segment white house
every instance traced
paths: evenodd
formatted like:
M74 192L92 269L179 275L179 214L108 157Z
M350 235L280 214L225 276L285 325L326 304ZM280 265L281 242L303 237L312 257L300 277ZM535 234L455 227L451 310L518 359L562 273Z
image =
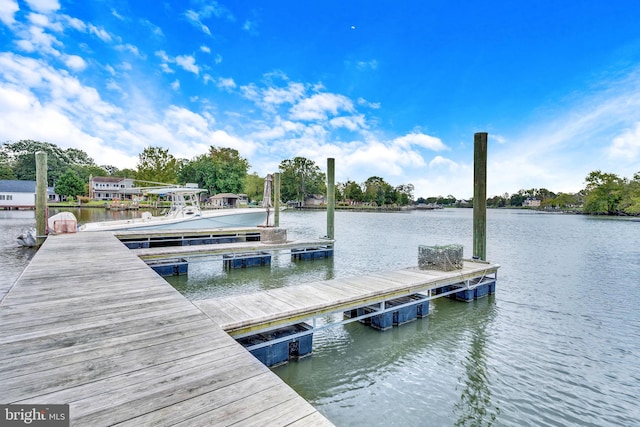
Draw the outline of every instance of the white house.
M133 179L128 178L108 177L95 177L91 176L89 183L89 197L93 200L131 200L136 197L141 197L141 190L133 186Z
M35 209L36 181L10 180L0 180L0 209ZM59 197L54 192L52 187L47 188L48 201L53 202L59 201Z

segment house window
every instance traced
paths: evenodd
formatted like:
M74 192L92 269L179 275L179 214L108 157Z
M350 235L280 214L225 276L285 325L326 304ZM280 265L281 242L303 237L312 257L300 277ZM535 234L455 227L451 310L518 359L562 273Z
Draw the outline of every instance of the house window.
M5 200L5 195L0 195L0 200Z

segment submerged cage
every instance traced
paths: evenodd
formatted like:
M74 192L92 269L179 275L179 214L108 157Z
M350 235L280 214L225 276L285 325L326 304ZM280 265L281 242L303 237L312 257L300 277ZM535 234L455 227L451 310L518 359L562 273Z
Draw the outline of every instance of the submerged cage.
M450 244L452 245L438 246L429 246L419 245L418 262L419 268L423 270L429 270L450 271L463 268L463 246L459 244Z

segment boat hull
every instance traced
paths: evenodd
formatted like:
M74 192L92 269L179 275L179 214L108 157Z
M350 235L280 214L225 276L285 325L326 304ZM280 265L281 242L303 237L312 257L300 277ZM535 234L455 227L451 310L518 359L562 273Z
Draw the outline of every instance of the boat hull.
M189 217L167 219L161 218L154 218L146 219L140 218L124 221L110 221L99 223L90 223L80 227L80 231L103 231L136 230L173 229L179 230L190 229L229 228L248 227L255 227L266 223L267 216L266 211L261 209L243 208L238 209L233 209L214 211L203 211L201 215Z

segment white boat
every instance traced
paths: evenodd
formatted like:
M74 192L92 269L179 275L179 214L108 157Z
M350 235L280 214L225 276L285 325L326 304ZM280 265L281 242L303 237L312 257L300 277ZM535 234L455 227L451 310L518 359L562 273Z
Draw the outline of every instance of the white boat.
M171 196L171 206L163 216L153 216L148 212L143 212L140 218L87 223L77 228L81 232L92 231L105 231L155 229L201 229L222 228L255 227L266 223L268 213L265 209L255 208L231 208L204 210L200 208L198 194L207 190L194 188L168 188L151 190L147 193Z
M35 228L31 228L23 231L17 238L17 242L20 246L31 247L36 247L36 232Z

